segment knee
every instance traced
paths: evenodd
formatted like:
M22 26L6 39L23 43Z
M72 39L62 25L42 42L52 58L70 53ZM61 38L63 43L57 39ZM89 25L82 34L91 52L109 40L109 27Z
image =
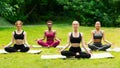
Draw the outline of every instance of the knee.
M5 47L4 50L7 51L9 50L9 47Z
M87 58L90 58L91 56L91 54L89 54L88 53Z
M111 44L108 44L107 47L110 48L111 46Z
M55 42L58 44L60 44L60 41L58 40Z
M22 51L19 52L25 52L29 51L30 48L28 47L26 47L20 50Z
M61 51L61 55L65 55L66 53L66 51Z
M89 44L88 43L88 47L90 48L94 45Z
M31 49L29 47L25 47L26 52L27 51Z
M24 47L28 50L31 48L28 47Z
M38 40L37 43L40 44L44 41L41 40Z

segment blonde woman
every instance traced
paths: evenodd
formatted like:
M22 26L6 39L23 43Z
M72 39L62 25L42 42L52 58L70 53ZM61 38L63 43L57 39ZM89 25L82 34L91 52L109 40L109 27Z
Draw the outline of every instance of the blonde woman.
M89 50L88 51L85 45L83 33L79 32L78 27L79 29L79 22L77 21L73 21L72 25L73 29L73 32L70 32L68 36L68 43L65 47L60 50L61 54L64 56L69 57L82 58L90 58L91 56L91 54ZM85 49L87 53L81 51L80 44L81 42L84 49ZM69 51L65 51L65 49L69 47L70 45L70 47Z
M17 30L13 31L12 35L12 39L10 43L6 46L5 47L5 51L10 52L19 52L17 51L23 52L27 52L29 50L29 46L27 42L27 38L26 40L27 36L27 35L25 31L23 30L22 29L23 22L19 20L15 22L16 29ZM14 44L14 46L10 46L13 45Z

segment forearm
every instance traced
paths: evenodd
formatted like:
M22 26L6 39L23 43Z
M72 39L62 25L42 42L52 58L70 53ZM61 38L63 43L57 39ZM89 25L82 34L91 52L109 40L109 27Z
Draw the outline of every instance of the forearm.
M107 40L104 40L104 42L108 43L109 44L113 44Z
M10 47L13 43L14 42L11 42L4 47Z
M55 39L56 41L60 41L60 39L56 38Z
M82 45L83 47L88 54L89 52L89 51L85 45L83 43Z
M27 47L31 47L30 46L27 41L23 44Z
M63 51L70 46L70 44L66 44L68 45L64 45L66 46L64 47L59 51Z
M38 40L45 40L45 38L41 38Z
M87 44L89 44L93 42L92 38Z

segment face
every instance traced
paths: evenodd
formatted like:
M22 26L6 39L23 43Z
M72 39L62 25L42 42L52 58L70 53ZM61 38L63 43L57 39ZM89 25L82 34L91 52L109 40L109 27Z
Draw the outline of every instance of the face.
M52 23L47 23L48 28L52 28Z
M73 29L78 29L79 27L79 22L77 21L73 21L72 25Z
M96 22L95 24L95 28L98 29L100 29L101 25L100 22Z
M16 26L17 29L21 29L22 27L22 22L21 21L17 21L15 26Z

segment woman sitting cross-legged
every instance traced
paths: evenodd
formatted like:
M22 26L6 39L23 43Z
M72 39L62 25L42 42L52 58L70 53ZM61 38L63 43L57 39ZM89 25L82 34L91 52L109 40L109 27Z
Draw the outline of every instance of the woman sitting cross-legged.
M60 44L60 40L56 38L56 31L54 30L52 30L52 21L47 21L47 23L48 31L47 29L44 33L44 37L42 39L38 39L37 42L38 44L44 47L55 47L59 45ZM48 41L44 42L45 38L47 40Z
M68 44L63 48L60 51L62 55L67 57L75 57L75 58L90 58L91 57L91 54L89 50L87 50L86 46L85 46L85 43L84 43L84 37L83 37L83 33L82 33L78 31L78 28L79 28L79 22L78 21L73 21L72 26L73 26L73 32L70 32L68 37ZM81 42L83 47L86 50L87 53L81 51L81 48L80 48L80 42ZM69 51L65 51L66 48L68 48L70 46L70 48ZM71 46L70 45L71 45Z
M108 41L105 39L105 35L104 31L100 29L101 25L101 24L98 20L95 24L95 27L96 29L92 31L92 37L90 41L88 42L88 46L91 50L95 50L106 51L106 49L110 48L112 44L112 43ZM102 41L103 38L103 41L107 43L107 44L104 45L101 43ZM93 44L90 43L94 42L93 43Z
M15 25L17 29L18 30L13 31L12 35L12 39L10 43L6 46L4 47L5 51L10 52L18 52L18 51L22 52L26 52L30 49L27 42L26 37L27 36L25 31L23 30L22 29L23 22L19 20L17 21L16 21ZM13 47L11 46L13 44L15 45ZM14 43L14 42L15 42L16 43Z

